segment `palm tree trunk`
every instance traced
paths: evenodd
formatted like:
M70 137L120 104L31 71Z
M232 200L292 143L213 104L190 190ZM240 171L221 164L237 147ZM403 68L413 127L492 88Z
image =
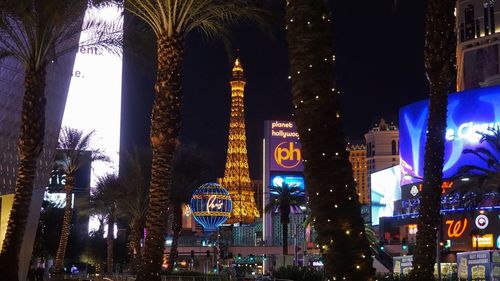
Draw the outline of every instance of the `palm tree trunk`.
M418 224L418 229L414 254L414 269L410 276L410 280L433 280L434 265L436 258L436 237L441 224L440 208L441 198L442 174L444 158L444 146L448 97L449 92L454 90L455 62L455 48L456 40L454 28L455 24L454 8L456 0L428 0L426 26L425 63L430 86L430 98L428 122L424 160L424 177L419 210L420 214Z
M110 276L111 275L113 274L114 264L113 254L114 250L114 227L115 221L114 214L114 210L112 210L108 215L108 219L107 240L107 272Z
M375 271L372 266L372 260L369 245L364 230L364 224L352 174L352 169L348 159L340 112L339 94L334 81L334 70L330 21L328 17L329 11L324 0L288 0L286 6L287 39L290 62L290 72L292 87L293 103L295 107L295 119L300 137L305 168L304 169L310 209L315 220L315 228L318 234L318 243L327 250L323 254L327 279L346 280L369 280L373 278Z
M181 230L182 230L182 206L180 203L176 202L173 205L173 213L172 232L173 230L172 237L172 241L169 258L169 265L168 269L172 271L173 267L178 248L178 242Z
M283 227L282 234L282 245L283 255L288 255L288 224L284 223L282 223L282 229Z
M282 237L283 255L288 255L288 226L290 222L290 201L288 197L290 196L287 190L286 193L282 194L282 198L280 200L280 222L282 225ZM287 188L289 187L285 187L283 188Z
M155 86L155 98L153 106L151 126L152 164L149 207L146 222L147 235L145 243L145 250L142 262L142 268L137 277L137 281L155 281L160 280L160 272L163 258L164 244L164 237L166 233L166 212L169 205L169 198L172 181L172 170L173 156L178 140L180 128L180 102L182 97L181 88L181 70L183 55L183 43L182 38L175 36L168 37L164 35L158 39L158 49L157 82Z
M56 256L55 265L54 269L57 274L61 273L64 265L64 260L69 236L70 232L72 217L72 205L71 207L72 199L72 193L74 185L74 177L71 175L67 175L65 187L65 205L63 221L61 232L60 239Z
M138 271L138 267L141 259L140 238L141 240L142 230L142 224L139 219L133 219L133 220L130 226L129 245L129 254L131 258L132 269L134 274L137 274Z
M26 68L24 81L25 89L22 106L22 111L18 144L19 166L16 181L15 195L0 256L0 280L13 281L18 279L18 270L19 256L28 217L37 165L37 161L42 151L45 131L45 106L46 102L45 93L45 65L41 66L37 69L33 64Z

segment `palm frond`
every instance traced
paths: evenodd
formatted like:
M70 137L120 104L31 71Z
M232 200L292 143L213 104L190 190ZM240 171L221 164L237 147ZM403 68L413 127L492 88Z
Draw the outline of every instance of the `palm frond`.
M119 53L122 37L120 30L119 21L110 21L94 20L86 21L82 24L88 5L87 1L75 0L57 1L59 0L31 1L3 0L0 4L0 51L8 53L26 66L39 68L44 66L70 51L75 51L80 44L79 39L82 32L88 37L88 43L97 48L102 48L113 53ZM84 40L82 44L88 44ZM100 3L105 1L96 1Z
M229 33L228 31L231 26L237 23L248 22L256 24L264 30L269 31L268 17L269 13L265 10L257 7L252 1L244 0L234 0L230 1L220 0L167 0L163 1L151 0L130 0L125 2L125 8L146 23L153 30L157 37L164 36L170 37L174 35L184 37L195 30L201 33L206 39L215 39L228 38Z
M81 167L87 163L96 161L109 162L110 158L99 149L92 146L92 140L95 136L95 132L93 131L86 133L84 131L68 127L62 127L60 133L58 143L58 150L56 154L56 164L68 174L72 174Z

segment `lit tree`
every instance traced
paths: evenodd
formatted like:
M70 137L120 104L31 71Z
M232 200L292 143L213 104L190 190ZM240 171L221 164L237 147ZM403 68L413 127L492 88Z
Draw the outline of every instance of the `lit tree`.
M105 23L94 19L82 24L78 19L82 19L89 2L85 0L69 0L65 1L51 0L1 0L0 5L0 58L12 57L21 63L24 68L24 94L22 103L21 122L18 140L19 163L14 200L0 257L0 280L13 281L17 279L19 255L27 221L33 188L37 161L42 151L45 131L45 106L46 70L48 65L70 51L75 51L78 45L80 31L85 30L91 35L84 45L94 46L118 53L121 43L121 33L113 32L118 29ZM93 1L99 3L104 1Z
M152 281L159 280L164 248L164 236L166 232L166 211L169 205L169 197L172 184L172 165L174 150L179 143L180 121L181 117L180 112L182 96L181 81L181 72L184 53L184 43L187 35L197 31L210 39L221 38L226 41L230 25L242 21L262 22L260 10L254 7L247 0L165 0L161 1L151 0L130 0L125 2L125 8L139 18L151 28L155 34L157 46L157 81L155 87L155 97L152 110L150 139L152 147L152 163L149 208L146 224L147 234L144 255L142 261L142 267L137 277L137 281Z
M430 100L426 141L424 159L424 172L419 211L418 230L416 238L416 246L414 252L413 270L410 275L411 280L433 280L434 265L436 260L436 241L441 222L440 214L444 155L444 146L448 98L448 94L454 90L456 38L455 33L455 20L454 11L456 0L428 0L427 5L425 53L425 64L429 85Z
M55 263L55 273L61 273L64 265L64 259L69 236L72 218L72 195L75 184L75 174L79 168L89 163L96 161L109 161L108 157L102 153L101 149L92 148L91 143L95 135L94 131L87 133L77 129L66 127L62 127L58 142L58 149L56 153L56 168L63 172L66 176L66 180L64 185L65 197L66 195L63 221Z
M303 191L300 187L296 186L289 186L283 182L282 186L273 186L270 188L271 196L270 202L265 206L265 212L273 214L278 210L280 215L280 222L282 225L282 239L283 255L288 255L288 226L290 222L290 214L292 211L297 212L301 212L300 207L305 205L305 195Z
M334 79L334 63L335 57L332 51L332 40L329 13L325 0L286 0L286 34L290 63L290 75L295 116L301 143L304 162L304 169L309 205L318 237L318 242L324 250L325 267L328 279L345 280L372 280L374 273L370 249L366 236L363 220L347 151L340 110L339 92Z

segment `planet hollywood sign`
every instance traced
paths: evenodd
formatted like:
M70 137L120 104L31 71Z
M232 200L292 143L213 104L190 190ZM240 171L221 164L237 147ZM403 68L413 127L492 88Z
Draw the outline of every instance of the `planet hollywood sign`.
M299 135L297 131L296 126L292 121L271 121L269 128L270 155L270 170L275 171L292 171L301 172L303 169L301 147L299 140Z

